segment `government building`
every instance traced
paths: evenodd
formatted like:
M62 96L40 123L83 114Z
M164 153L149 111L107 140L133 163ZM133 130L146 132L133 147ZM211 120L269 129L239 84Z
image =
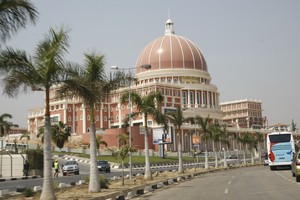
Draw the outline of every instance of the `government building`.
M224 121L231 123L238 123L243 127L249 127L248 123L262 125L262 115L254 112L255 116L230 117L237 114L229 113L229 105L223 104L221 110L220 101L220 94L217 86L213 84L205 58L197 45L190 40L182 36L175 34L174 25L172 20L168 19L165 24L165 28L163 36L157 38L147 44L140 52L136 60L135 67L127 70L135 73L136 82L125 87L112 92L96 105L95 112L95 117L97 134L101 134L110 147L118 145L116 135L125 132L122 127L123 121L128 115L130 111L130 103L121 104L120 99L122 94L129 89L142 95L146 95L153 91L160 91L164 98L163 105L161 106L162 112L174 110L178 107L182 108L184 117L194 117L197 115L204 118L208 116L214 122L222 122L224 117ZM88 137L90 129L90 109L78 98L55 99L55 88L52 88L50 104L51 119L53 123L61 121L71 128L73 135L82 135L84 141L88 141ZM189 151L200 143L199 138L199 131L195 125L189 124L183 126L182 142L183 146L183 151ZM142 114L132 119L131 123L132 129L132 144L140 149L144 149L144 142L143 135L140 134L140 127L145 126L144 117ZM39 127L43 126L44 107L30 109L28 117L28 129L32 134L37 134ZM167 145L167 150L176 151L177 147L176 134L174 129L170 128L169 132L172 134L172 143ZM146 123L150 129L154 129L160 126L150 117ZM149 135L149 147L153 149L158 149L152 142L152 134ZM132 111L136 111L136 105L132 104ZM241 110L241 116L245 112ZM240 105L244 108L243 104Z

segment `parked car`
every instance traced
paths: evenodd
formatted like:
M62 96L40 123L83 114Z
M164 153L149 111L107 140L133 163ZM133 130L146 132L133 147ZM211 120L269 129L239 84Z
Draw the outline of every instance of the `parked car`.
M264 158L264 166L269 166L269 161L267 157L265 160Z
M300 152L298 152L293 156L291 168L293 178L294 177L296 177L296 182L300 182Z
M110 173L111 172L111 168L109 163L108 162L108 161L101 160L103 161L99 160L101 161L97 161L97 167L99 171L105 171L106 173Z
M66 161L62 168L63 177L64 176L68 175L70 174L79 175L79 166L77 162L78 161Z
M237 155L233 154L230 154L226 156L226 159L237 159Z

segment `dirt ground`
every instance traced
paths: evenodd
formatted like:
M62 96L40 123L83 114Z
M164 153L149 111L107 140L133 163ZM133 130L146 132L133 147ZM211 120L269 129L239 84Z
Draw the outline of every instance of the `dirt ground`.
M125 179L125 184L123 187L122 184L121 179L109 182L109 189L101 189L101 192L97 193L88 193L88 183L78 186L74 186L66 188L60 189L55 189L56 196L58 200L66 199L75 200L85 200L98 198L101 199L108 199L111 195L115 196L114 194L118 193L121 194L125 194L125 198L128 192L132 188L139 187L144 188L144 186L148 185L162 181L166 181L170 179L175 178L179 176L187 175L195 173L195 169L187 169L184 174L180 174L177 172L168 172L170 171L162 172L157 172L153 173L153 180L144 180L144 175L132 177L133 180ZM38 193L33 197L25 198L22 194L13 196L5 199L14 200L38 200L40 196L40 193ZM197 168L196 172L204 172L205 170L201 168Z

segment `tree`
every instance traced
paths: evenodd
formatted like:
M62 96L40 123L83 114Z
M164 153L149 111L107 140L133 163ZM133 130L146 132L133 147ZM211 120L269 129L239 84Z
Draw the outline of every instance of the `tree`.
M212 146L214 154L215 154L215 168L218 168L218 153L215 146L217 145L215 143L220 141L220 137L221 133L219 124L213 124L210 128L212 143L213 141L213 146Z
M24 132L20 138L21 141L23 138L26 138L26 150L28 150L28 140L30 140L30 133L26 132L25 133Z
M125 133L117 135L118 140L119 144L119 146L121 146L126 145L128 140L129 140L129 136Z
M291 129L294 133L297 129L296 124L294 121L295 120L292 120Z
M255 132L254 137L254 145L253 145L256 150L258 150L259 158L260 163L261 161L261 150L260 143L264 141L264 136L263 134L259 132Z
M97 149L96 136L95 113L95 107L98 102L100 104L101 98L104 94L104 86L107 85L108 81L105 75L104 60L105 59L104 55L94 53L84 53L85 59L83 69L79 66L70 66L66 73L68 77L63 83L57 93L63 96L73 96L80 97L83 101L86 106L90 109L90 160L91 162L90 167L89 192L100 192L101 189L99 181L96 156Z
M50 28L49 32L42 41L39 42L35 50L35 54L32 56L27 55L25 51L17 50L8 47L8 48L0 52L0 71L3 76L4 89L3 93L10 97L14 97L21 92L28 92L28 88L34 91L44 91L45 95L45 114L44 119L45 123L44 126L45 130L44 137L44 171L43 188L41 196L41 199L55 199L55 195L53 186L52 169L51 137L50 104L50 87L56 85L61 82L65 77L62 76L64 68L64 54L66 53L69 46L68 37L68 31L61 27L58 31Z
M181 141L182 135L182 130L181 128L184 123L188 122L192 122L193 120L193 118L184 118L183 115L181 108L182 107L178 107L176 111L177 112L172 112L168 113L165 115L167 119L169 119L171 124L173 124L175 128L178 132L177 136L178 146L178 154L179 162L178 171L179 173L183 173L184 172L183 167L182 150L182 139Z
M254 164L253 149L253 148L257 149L258 141L255 137L255 135L248 132L247 132L242 135L242 136L238 138L239 141L246 146L246 149L250 150L251 154L251 160L252 164ZM245 150L244 153L244 164L246 164L246 159Z
M159 108L158 109L159 104L163 101L163 97L161 93L159 92L152 92L142 97L141 95L135 92L130 92L132 102L136 103L137 108L137 112L133 114L137 114L139 113L144 115L144 121L145 131L144 139L145 151L145 171L144 178L145 180L152 179L152 176L150 168L149 149L149 144L148 140L149 136L147 121L148 123L148 117L150 116L159 124L163 122L162 114ZM122 95L121 100L121 102L124 103L129 100L129 91L127 91Z
M208 141L211 136L211 127L209 115L205 118L200 117L202 116L196 116L195 119L195 123L198 125L202 132L202 136L201 137L204 142L205 140L205 169L209 169L208 156Z
M25 27L29 21L30 22L34 24L37 18L38 13L34 5L27 0L1 0L0 3L0 41L6 42L6 39L10 38L12 34L16 33L20 28L25 28Z
M8 130L9 132L10 126L10 125L8 121L6 120L7 118L10 119L12 118L12 115L5 113L1 115L0 118L0 136L3 137Z
M99 150L100 149L100 145L102 145L107 146L107 142L102 139L104 138L100 135L97 135L96 138L96 146Z
M51 136L52 140L56 145L60 149L64 147L65 142L69 140L68 139L71 135L71 131L70 127L68 127L61 121L59 121L58 124L52 125L51 132Z
M228 151L230 146L230 139L229 141L230 135L228 131L227 132L227 127L225 124L220 130L221 136L220 134L220 138L221 144L222 142L225 146L224 153L224 168L227 168L227 162L226 155L226 151Z
M121 159L122 173L122 184L124 187L124 160L130 155L130 151L132 153L137 151L138 150L134 148L129 146L130 145L126 144L122 146L119 149L114 147L110 147L106 150L109 151L111 153L114 158L119 159L119 158Z

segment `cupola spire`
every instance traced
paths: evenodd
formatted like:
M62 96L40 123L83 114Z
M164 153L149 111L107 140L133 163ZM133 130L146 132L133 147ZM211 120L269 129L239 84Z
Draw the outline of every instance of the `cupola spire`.
M173 25L173 21L170 19L168 19L165 24L165 35L170 34L175 34Z

